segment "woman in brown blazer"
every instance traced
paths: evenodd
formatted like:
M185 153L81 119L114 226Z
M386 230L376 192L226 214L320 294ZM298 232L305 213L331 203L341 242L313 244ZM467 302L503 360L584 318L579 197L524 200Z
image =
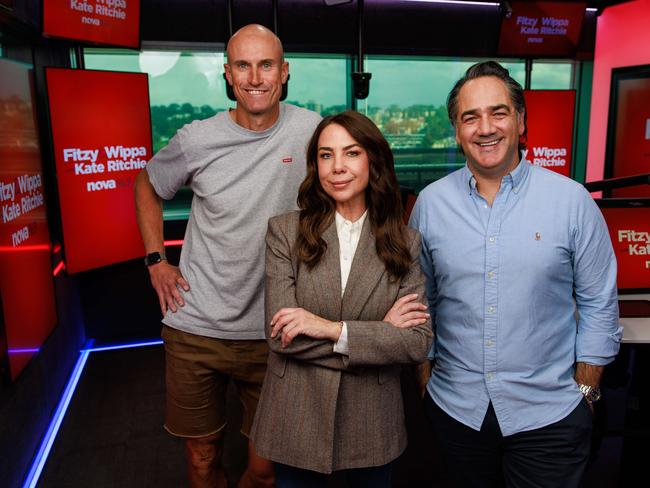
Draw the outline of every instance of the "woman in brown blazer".
M357 112L349 111L325 118L316 129L307 149L307 175L299 190L298 203L301 210L270 219L266 240L266 295L267 339L271 349L267 372L251 436L259 455L275 462L277 487L326 487L329 472L345 470L350 486L390 487L391 463L407 446L400 382L400 364L424 362L433 338L424 295L424 279L419 266L420 234L404 225L398 184L389 145L372 121Z

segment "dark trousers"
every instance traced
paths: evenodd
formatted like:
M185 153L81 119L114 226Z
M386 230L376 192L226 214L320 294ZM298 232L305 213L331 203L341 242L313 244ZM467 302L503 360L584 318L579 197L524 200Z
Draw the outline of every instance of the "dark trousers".
M480 431L476 431L455 420L438 407L427 393L425 401L425 411L431 422L451 476L459 487L485 488L500 487L518 488L522 487L565 488L578 487L588 460L592 427L592 412L584 400L565 418L548 426L508 436L502 436L492 404L489 407Z
M330 475L324 474L309 470L294 467L274 462L277 488L327 488ZM352 488L391 488L392 462L382 466L365 468L351 469L342 471L346 478L348 486Z

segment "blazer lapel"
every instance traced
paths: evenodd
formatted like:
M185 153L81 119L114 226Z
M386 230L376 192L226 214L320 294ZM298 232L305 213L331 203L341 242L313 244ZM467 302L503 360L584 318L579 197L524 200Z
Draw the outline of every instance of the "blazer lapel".
M364 306L379 280L385 271L385 266L377 254L376 247L375 238L371 231L371 225L368 218L365 219L358 245L353 260L345 292L342 299L342 315L346 318L352 320L358 318Z
M319 264L312 270L308 272L313 288L313 292L316 297L323 315L327 318L338 320L341 318L341 277L340 268L339 245L335 220L332 218L332 222L322 235L323 240L327 243L327 249Z

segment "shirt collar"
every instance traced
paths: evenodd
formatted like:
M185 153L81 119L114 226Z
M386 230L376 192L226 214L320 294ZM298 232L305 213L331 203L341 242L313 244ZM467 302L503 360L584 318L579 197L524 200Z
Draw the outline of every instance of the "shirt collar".
M469 194L471 194L476 188L476 180L468 166L467 162L463 168L462 167L463 177L463 181L467 181L467 189Z
M530 163L526 159L522 158L520 162L515 169L506 176L511 178L512 186L514 188L519 188L527 175L530 167Z
M362 228L368 212L366 208L366 211L362 215L362 216L354 222L352 222L346 219L341 215L337 212L335 212L335 219L337 231L340 233L346 223L350 226L350 230L353 231L358 229L359 230Z
M525 158L522 158L519 164L515 168L515 169L503 177L503 179L509 179L513 188L518 188L529 172L530 164ZM470 194L476 190L476 180L466 162L463 168L463 181L467 181L468 186L467 187Z

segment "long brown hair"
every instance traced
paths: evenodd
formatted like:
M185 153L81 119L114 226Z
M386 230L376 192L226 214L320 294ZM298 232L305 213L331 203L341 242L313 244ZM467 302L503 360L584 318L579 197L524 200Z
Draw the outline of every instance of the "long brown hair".
M299 189L298 205L301 210L299 220L299 233L296 243L299 259L311 268L317 265L326 251L327 245L321 235L333 221L335 210L335 202L325 191L320 184L317 161L319 138L324 129L331 124L337 124L344 128L350 135L367 153L369 164L369 182L365 192L366 206L368 210L368 217L376 242L377 253L391 276L397 279L403 278L408 272L411 260L411 255L406 242L403 221L403 213L398 182L395 174L393 155L388 143L374 123L362 114L354 111L346 111L339 114L325 117L317 127L308 145L307 152L307 174Z

